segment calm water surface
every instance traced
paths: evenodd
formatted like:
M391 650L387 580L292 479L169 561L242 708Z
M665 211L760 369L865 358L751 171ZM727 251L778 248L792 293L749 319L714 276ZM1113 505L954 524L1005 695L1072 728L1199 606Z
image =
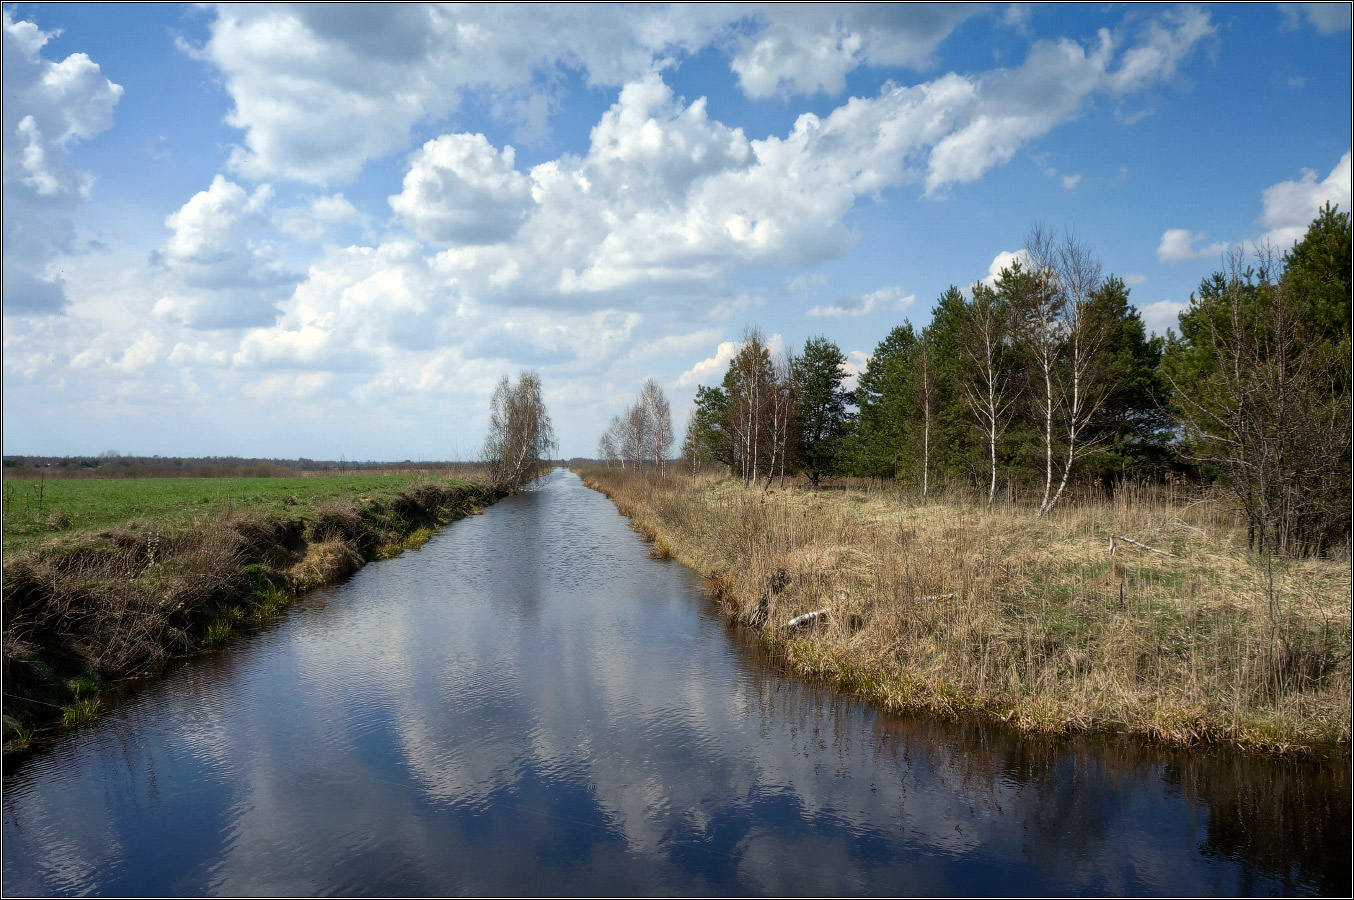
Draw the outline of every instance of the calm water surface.
M218 655L185 666L88 727L6 774L3 807L3 885L6 896L41 894L1004 894L1348 894L1350 886L1350 782L1347 766L1281 763L1226 754L1178 754L1119 742L1028 740L998 728L899 718L775 672L752 637L711 612L697 577L674 563L656 561L607 500L560 470L531 489L447 528L420 551L367 567L346 584L306 598L283 620Z

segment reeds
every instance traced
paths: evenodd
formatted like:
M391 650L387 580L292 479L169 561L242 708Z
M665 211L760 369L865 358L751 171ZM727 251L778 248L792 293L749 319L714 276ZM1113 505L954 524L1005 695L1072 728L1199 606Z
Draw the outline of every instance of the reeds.
M1245 549L1245 534L1224 503L1169 487L1129 486L1111 496L1070 504L1042 520L1012 498L991 507L956 493L924 503L901 488L877 484L839 491L764 491L710 476L654 478L631 470L582 469L586 482L608 494L656 548L713 579L715 599L732 619L757 624L794 670L867 695L892 708L991 717L1037 732L1109 731L1134 733L1178 744L1222 741L1267 751L1348 752L1350 736L1350 559L1273 560L1273 569ZM783 626L793 617L826 607L826 623L790 631ZM1170 556L1118 541L1111 555L1110 535L1130 538Z

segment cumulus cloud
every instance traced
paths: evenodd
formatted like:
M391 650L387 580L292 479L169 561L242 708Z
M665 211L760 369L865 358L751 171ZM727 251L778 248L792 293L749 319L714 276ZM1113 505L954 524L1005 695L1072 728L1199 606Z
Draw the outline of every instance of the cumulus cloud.
M260 185L252 194L218 174L207 190L197 193L164 221L172 236L152 255L152 261L168 276L168 286L153 308L157 315L199 329L247 327L273 321L277 302L290 293L300 276L287 271L271 246L256 237L268 225L268 206L274 194L270 185Z
M1015 251L999 251L991 262L988 269L988 275L980 280L985 285L994 288L1001 272L1017 263L1024 267L1028 268L1030 264L1030 256L1026 249L1022 248Z
M392 241L373 247L330 248L310 267L306 277L282 305L277 321L247 332L231 362L241 368L338 369L372 371L384 356L434 347L448 339L447 328L457 314L456 293L433 277L416 242Z
M811 317L850 318L865 316L878 311L901 311L909 307L916 300L915 295L904 293L902 288L897 286L888 286L864 295L853 293L846 294L835 304L827 306L813 306L806 314Z
M717 384L723 377L731 361L743 344L738 341L727 341L719 343L714 354L698 362L679 376L674 385L678 387L693 387L697 385Z
M1186 229L1168 229L1163 234L1156 252L1157 260L1164 264L1169 264L1202 260L1217 260L1231 245L1224 241L1196 247L1195 243L1205 241L1208 236L1203 232L1194 233Z
M744 93L760 99L779 94L840 93L845 87L846 75L860 65L908 66L918 68L929 66L931 54L959 23L978 12L976 7L957 4L913 5L877 4L795 4L763 9L759 14L759 26L739 42L730 64Z
M729 49L731 67L748 96L842 91L847 73L862 65L926 67L935 48L975 9L967 6L793 5L747 8L732 5L512 7L481 5L448 7L420 4L387 9L321 5L220 7L204 46L189 50L219 69L233 105L226 121L245 133L229 164L249 178L288 178L320 183L353 178L366 161L398 151L418 122L437 122L456 109L467 90L487 95L492 109L520 117L527 132L539 137L552 102L539 77L567 67L580 68L591 85L634 84L709 45ZM1116 57L1118 39L1104 29L1089 53L1074 41L1037 42L1023 67L972 76L944 76L933 83L952 104L929 111L944 118L926 145L941 141L929 163L928 192L939 192L952 183L970 181L1077 112L1096 90L1120 97L1172 77L1200 40L1214 31L1207 13L1190 8L1162 13Z
M1280 251L1286 250L1303 237L1307 228L1322 206L1329 202L1345 211L1351 210L1351 153L1346 151L1326 178L1318 181L1318 173L1304 168L1299 179L1280 182L1265 189L1262 193L1263 212L1260 218L1261 224L1267 229L1262 239L1270 242Z
M422 121L435 121L457 109L465 91L486 91L539 130L539 119L550 106L532 79L562 66L583 68L591 84L620 84L661 68L680 55L700 48L744 14L740 11L712 6L527 6L402 4L392 7L299 4L294 6L219 6L205 45L188 50L218 68L233 104L226 122L244 132L244 143L232 153L230 164L240 174L253 178L285 177L319 184L352 178L366 161L407 147L411 127Z
M431 242L445 244L495 243L512 236L526 218L533 202L529 180L514 168L515 150L509 145L500 152L494 149L482 134L448 134L429 141L413 156L400 193L389 198L390 205L416 234Z
M969 78L952 73L912 87L886 85L878 96L851 99L825 116L801 115L787 135L756 140L710 117L703 99L684 104L656 73L626 85L592 132L591 146L584 157L565 156L517 174L509 150L497 151L478 135L443 136L414 158L404 192L392 201L418 235L461 242L440 254L439 267L462 282L495 292L506 302L540 302L548 295L605 301L640 285L703 285L732 271L811 266L843 254L855 239L843 220L857 200L905 183L924 183L927 194L938 195L955 183L971 181L1074 113L1086 97L1115 77L1113 39L1104 31L1093 53L1070 41L1037 43L1022 67ZM1181 55L1200 31L1197 17L1173 24L1187 32L1168 46ZM502 246L469 247L517 228ZM528 184L533 204L525 205L523 185ZM476 197L474 213L463 197Z
M56 33L42 31L34 22L15 20L9 7L3 10L5 99L3 119L4 137L3 232L4 236L3 295L6 314L40 314L60 311L66 302L63 282L55 267L59 257L76 249L74 226L69 215L86 199L93 184L92 176L67 165L67 148L74 142L87 140L108 129L113 124L113 110L124 89L110 81L85 53L75 53L58 62L43 58L42 49Z

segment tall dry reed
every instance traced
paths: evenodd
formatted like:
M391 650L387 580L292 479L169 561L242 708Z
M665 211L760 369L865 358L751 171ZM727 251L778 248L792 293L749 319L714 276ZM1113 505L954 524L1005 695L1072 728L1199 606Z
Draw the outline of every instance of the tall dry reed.
M1129 486L1113 495L1067 505L1043 520L1009 497L991 507L961 496L923 502L905 490L876 483L834 492L795 487L767 492L713 476L656 476L631 470L597 467L581 469L587 483L605 492L654 544L657 555L670 555L712 579L717 600L732 618L764 627L765 638L801 674L822 677L895 708L995 717L1027 730L1046 732L1101 730L1135 733L1179 744L1222 741L1273 751L1348 753L1350 734L1350 559L1275 560L1272 569L1245 549L1245 535L1224 503L1171 488ZM784 627L796 615L828 609L807 628Z

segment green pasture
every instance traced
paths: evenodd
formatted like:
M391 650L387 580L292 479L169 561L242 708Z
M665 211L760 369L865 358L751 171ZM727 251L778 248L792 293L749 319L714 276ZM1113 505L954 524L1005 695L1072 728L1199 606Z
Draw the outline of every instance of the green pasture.
M42 481L8 479L4 482L3 549L6 555L50 536L121 526L133 520L152 527L172 529L233 514L305 516L333 501L351 501L361 498L384 499L431 479L427 475L342 475L282 478L217 477L203 478L63 479Z

